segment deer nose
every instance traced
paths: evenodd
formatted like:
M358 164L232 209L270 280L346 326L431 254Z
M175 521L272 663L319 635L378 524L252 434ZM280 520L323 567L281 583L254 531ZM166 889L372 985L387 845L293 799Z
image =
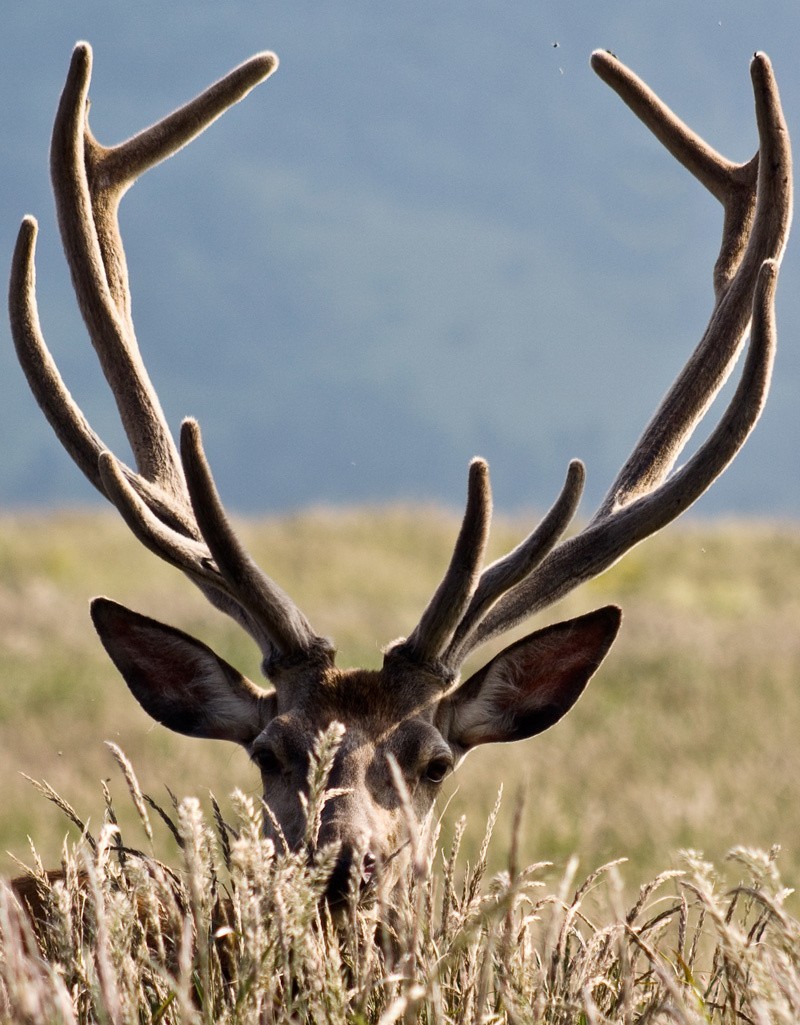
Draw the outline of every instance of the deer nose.
M373 853L369 850L364 853L362 861L361 872L361 881L362 887L369 885L374 877L376 865L376 859Z
M350 847L343 847L340 852L326 887L325 897L329 905L334 906L344 903L348 898L354 883L362 891L368 886L374 876L376 865L376 859L373 853L369 851L362 854ZM358 868L360 861L360 872Z

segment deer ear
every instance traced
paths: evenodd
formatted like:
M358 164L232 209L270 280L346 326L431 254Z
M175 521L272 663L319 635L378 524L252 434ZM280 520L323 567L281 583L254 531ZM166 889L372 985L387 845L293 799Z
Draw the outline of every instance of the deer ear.
M261 690L205 645L185 633L134 612L106 598L95 598L91 604L91 614L94 625L107 652L125 680L129 688L146 712L156 720L176 732L195 737L231 740L243 744L251 743L274 714L274 696Z
M520 740L544 731L569 711L604 658L617 634L621 620L621 610L614 606L607 606L578 618L545 628L524 638L505 649L459 687L448 700L450 716L449 741L466 750L479 744Z

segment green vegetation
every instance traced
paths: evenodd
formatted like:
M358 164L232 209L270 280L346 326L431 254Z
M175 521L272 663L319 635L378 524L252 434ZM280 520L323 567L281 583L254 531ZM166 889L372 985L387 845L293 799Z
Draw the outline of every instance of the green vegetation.
M209 790L220 796L223 814L246 838L259 783L243 752L229 745L183 739L153 724L137 706L94 638L85 605L92 594L104 593L192 632L258 680L258 657L248 641L174 572L143 553L110 514L10 515L0 522L0 779L1 874L17 875L16 858L32 864L28 834L45 866L85 867L85 855L71 852L80 834L21 775L47 780L74 807L99 842L91 904L98 902L105 932L95 933L68 910L79 897L74 876L58 898L65 920L48 953L61 968L0 956L11 1001L8 1020L73 1020L55 1008L60 985L72 987L76 1020L251 1020L272 1006L275 1021L488 1021L628 1021L643 1013L654 1021L796 1020L799 1007L771 984L781 971L798 988L798 927L776 873L773 850L790 881L800 869L800 744L800 636L800 534L791 525L735 524L675 528L635 550L615 569L567 599L552 615L558 619L613 600L626 609L622 636L576 709L552 731L525 744L490 747L470 755L442 801L438 849L450 852L454 836L461 837L458 865L434 852L420 858L393 944L361 947L353 936L310 930L321 880L301 865L276 859L254 840L226 865L225 845L212 841L192 802L172 808L165 786L210 808ZM315 512L242 526L254 556L293 594L319 630L337 638L341 664L378 665L381 644L411 629L448 558L457 521L436 509L399 509ZM114 800L124 842L140 848L141 819L104 739L125 748L145 789L180 822L184 853L165 827L143 846L183 875L181 900L157 887L175 925L191 918L198 942L176 963L145 952L133 918L154 885L152 863L108 857L107 800ZM204 873L242 902L231 938L239 974L234 989L221 987L215 949L207 945L210 905L194 906L192 872ZM732 874L751 889L726 892L703 857L720 864L734 846L740 849ZM484 825L502 782L506 796L491 845L480 854ZM41 986L29 1012L13 987L23 977ZM265 958L285 958L254 977L254 935ZM500 523L497 549L518 540L520 524ZM326 943L323 989L306 985ZM0 930L13 937L18 927L0 905ZM368 911L356 919L361 935L377 928ZM109 991L107 966L131 988ZM201 862L187 866L187 829ZM283 933L257 932L263 914ZM598 867L621 857L629 863L594 874ZM255 896L252 873L268 862ZM356 976L334 986L345 963ZM275 895L292 893L280 915ZM516 869L544 859L555 865Z

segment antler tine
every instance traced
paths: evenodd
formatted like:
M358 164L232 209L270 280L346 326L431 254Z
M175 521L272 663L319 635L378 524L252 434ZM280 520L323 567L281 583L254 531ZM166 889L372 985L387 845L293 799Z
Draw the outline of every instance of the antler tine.
M491 505L488 464L477 458L471 463L467 507L461 529L448 570L418 625L407 640L389 649L424 664L433 665L441 658L445 677L449 676L450 652L457 649L499 597L531 573L558 541L574 516L583 490L585 475L583 464L578 460L571 461L564 486L556 502L535 530L512 551L480 572L490 527Z
M76 295L93 344L116 401L140 476L161 486L181 504L187 503L177 453L159 402L140 356L132 323L126 261L116 214L121 197L139 174L178 150L275 69L278 60L271 54L260 55L234 71L172 115L119 146L106 149L95 140L88 126L88 94L92 62L91 47L81 42L75 48L54 124L51 148L51 172L60 229Z
M721 248L715 275L717 299L706 332L617 477L605 499L584 530L555 547L537 567L501 597L478 624L458 632L444 659L449 666L459 665L474 648L559 599L575 587L611 566L623 553L679 515L704 492L735 456L759 417L768 390L775 343L774 298L778 270L791 222L792 195L789 139L771 66L765 55L756 54L751 65L760 150L748 164L736 165L718 155L691 131L627 69L608 54L594 54L592 64L676 157L723 202L726 214ZM739 386L717 428L684 467L668 478L676 459L729 374L741 348L751 316L753 320L748 356ZM750 195L743 198L742 183L746 182Z
M331 642L315 634L305 616L284 592L255 563L243 547L230 523L220 500L203 448L199 424L188 418L181 427L181 456L192 504L200 530L223 579L254 624L266 634L264 671L268 675L287 667L295 660L302 659L305 664L314 653L330 662L334 651Z
M725 214L720 255L715 265L714 276L715 291L718 296L728 284L743 254L742 239L746 239L754 212L755 196L753 189L758 169L757 156L744 165L736 165L720 154L676 116L644 82L608 51L593 52L591 59L592 68L604 82L612 88L669 152L723 204Z
M756 53L751 66L760 149L755 159L738 167L718 156L719 196L729 214L717 265L736 269L726 288L719 289L717 302L700 343L670 389L616 479L596 515L601 516L653 489L664 479L734 366L747 330L756 278L764 259L781 259L791 218L791 155L789 139L771 66L765 55ZM679 158L693 173L692 158L709 160L714 153L703 141L689 133L685 140L686 160ZM662 134L686 127L662 104L660 119L665 125ZM738 170L753 180L749 184L751 201L741 204ZM625 74L620 76L618 92L627 100L628 92L622 85L636 87L638 80L619 64ZM745 204L755 212L752 218L729 213L732 207L739 211ZM709 175L696 175L705 184Z
M239 618L223 599L228 598L231 605L236 605L236 599L223 580L210 557L208 546L201 540L186 536L167 525L142 498L128 478L125 466L107 449L99 455L98 464L103 490L137 540L160 558L186 573L207 595L212 601L235 618Z
M484 570L470 603L459 624L443 658L445 665L457 665L460 661L456 654L468 640L483 618L499 598L531 574L556 545L571 522L577 510L585 485L585 469L582 461L574 460L570 463L562 491L549 511L529 536L508 554L497 560Z
M26 216L22 221L12 258L9 286L9 311L13 338L18 359L35 398L61 443L81 471L98 490L103 491L98 468L98 457L105 447L90 425L66 388L44 340L39 320L35 289L35 248L38 226L34 217Z
M492 504L488 465L483 459L475 458L469 467L467 503L465 513L449 566L442 581L430 601L417 626L407 639L391 648L391 654L399 654L421 664L432 664L436 662L452 636L477 586L490 529Z
M9 287L9 313L16 354L35 398L62 445L85 476L99 491L108 497L100 472L99 460L106 447L89 423L67 389L44 340L40 325L35 290L35 246L38 227L35 218L27 215L22 221L12 259ZM120 470L162 519L182 533L192 533L188 508L181 507L162 489L120 464Z

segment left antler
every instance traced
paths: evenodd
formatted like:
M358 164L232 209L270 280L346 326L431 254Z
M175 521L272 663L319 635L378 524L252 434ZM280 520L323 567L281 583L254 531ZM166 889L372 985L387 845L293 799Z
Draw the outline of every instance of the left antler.
M186 105L129 140L109 149L97 143L88 126L88 96L92 58L88 43L76 46L56 117L51 146L51 172L62 239L83 318L114 397L135 458L136 472L125 465L105 447L70 395L47 348L39 324L35 292L34 250L37 227L34 218L24 218L13 257L9 299L12 330L18 356L32 391L66 450L92 484L116 506L138 539L162 558L186 572L215 605L234 617L260 644L268 670L311 657L332 658L332 646L317 634L287 595L252 562L234 532L221 505L203 452L199 429L193 420L183 423L179 455L140 353L133 326L127 268L117 215L120 199L140 174L179 150L277 68L275 54L260 53L238 67Z

